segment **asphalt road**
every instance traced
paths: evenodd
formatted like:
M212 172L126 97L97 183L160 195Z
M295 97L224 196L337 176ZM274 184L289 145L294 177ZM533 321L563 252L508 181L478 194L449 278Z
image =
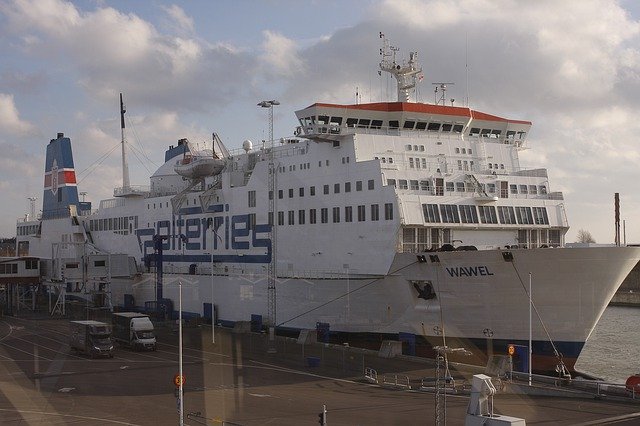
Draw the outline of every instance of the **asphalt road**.
M414 383L421 377L433 375L433 367L424 363L383 360L373 355L316 345L301 346L294 342L281 339L275 342L276 353L268 353L269 343L266 336L255 334L239 334L216 328L216 344L212 343L211 327L184 328L185 425L218 425L222 424L255 425L316 425L323 405L327 405L328 425L435 425L435 399L433 393L371 384L363 381L362 366L372 366L391 377L408 378ZM154 352L137 352L124 348L117 348L113 359L93 359L71 352L68 343L69 329L68 320L0 318L0 425L175 425L179 423L173 378L178 371L178 336L172 325L158 327L158 350ZM528 425L621 424L640 424L640 405L584 399L497 395L494 401L494 412L526 419ZM464 424L469 398L463 395L448 395L439 415L450 425ZM322 361L318 367L308 367L310 355Z

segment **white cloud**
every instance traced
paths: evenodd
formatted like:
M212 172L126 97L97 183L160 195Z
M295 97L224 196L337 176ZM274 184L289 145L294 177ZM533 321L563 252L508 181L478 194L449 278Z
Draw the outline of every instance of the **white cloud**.
M170 6L161 6L161 7L173 21L173 28L180 32L193 33L194 29L194 23L193 19L186 14L182 8L174 4Z
M91 96L96 96L104 100L110 100L122 91L154 108L163 109L185 108L195 110L224 104L228 99L229 93L249 80L247 73L256 67L247 64L251 59L241 50L217 43L209 43L189 37L161 34L154 25L132 13L126 14L110 7L100 7L93 11L81 11L72 4L61 0L47 0L43 2L31 0L16 0L0 7L7 17L10 29L25 42L25 47L32 56L41 58L62 57L78 74L78 83ZM164 8L181 25L192 26L192 22L180 7Z
M304 71L305 67L305 63L297 52L297 47L294 41L278 33L271 31L263 31L264 41L262 45L263 52L260 57L264 72L269 75L274 75L280 77L294 77Z
M17 136L24 136L37 133L35 127L30 123L21 119L20 119L18 110L15 105L13 95L0 93L0 131Z

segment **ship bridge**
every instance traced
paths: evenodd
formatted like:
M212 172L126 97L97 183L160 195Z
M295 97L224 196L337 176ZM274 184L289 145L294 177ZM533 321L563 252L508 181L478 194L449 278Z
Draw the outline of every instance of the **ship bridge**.
M404 102L372 103L348 105L317 103L296 112L300 125L296 130L296 135L320 141L332 141L344 136L359 133L395 135L409 134L413 136L433 137L459 135L463 137L480 137L499 143L507 143L521 146L524 142L532 123L528 121L508 119L463 107Z

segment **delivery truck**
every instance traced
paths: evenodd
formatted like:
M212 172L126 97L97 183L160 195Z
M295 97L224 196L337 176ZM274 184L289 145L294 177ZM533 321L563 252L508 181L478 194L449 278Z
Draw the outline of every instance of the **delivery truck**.
M118 312L112 314L113 336L118 343L128 346L137 350L156 350L156 340L154 332L154 327L148 315L134 312Z
M72 350L87 354L93 358L101 356L112 358L114 348L112 338L111 327L108 323L90 320L85 320L81 321L70 321L70 346Z

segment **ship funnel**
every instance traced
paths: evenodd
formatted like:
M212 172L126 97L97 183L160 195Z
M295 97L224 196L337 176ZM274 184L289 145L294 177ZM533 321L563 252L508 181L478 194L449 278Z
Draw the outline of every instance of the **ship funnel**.
M44 191L43 198L42 219L50 219L64 217L68 217L73 213L80 211L75 171L70 138L64 137L64 133L58 133L56 139L52 139L47 147L45 165Z

